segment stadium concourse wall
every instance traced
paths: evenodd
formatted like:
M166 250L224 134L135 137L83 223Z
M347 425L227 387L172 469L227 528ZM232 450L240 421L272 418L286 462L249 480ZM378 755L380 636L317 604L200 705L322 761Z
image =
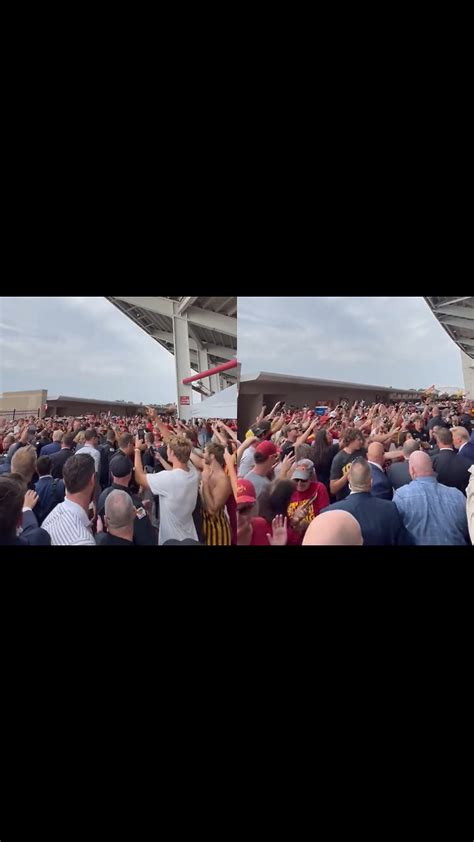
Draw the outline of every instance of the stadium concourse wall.
M337 406L343 399L352 403L357 400L364 400L368 403L387 401L391 399L420 399L420 393L413 390L398 391L390 387L367 386L358 384L341 383L334 381L320 382L307 378L287 377L270 374L267 380L264 372L255 377L241 377L238 404L238 421L239 437L242 438L253 423L264 405L268 414L279 400L298 407L308 406L312 409L319 405Z
M0 393L0 415L12 417L14 412L16 417L21 417L25 415L33 415L39 417L44 414L43 410L47 400L47 390L41 390L5 392Z
M6 416L12 418L14 413L16 418L32 415L43 418L50 417L78 416L95 413L110 413L117 416L132 416L145 411L145 407L139 404L127 402L104 401L93 399L78 398L69 396L60 396L56 398L48 398L48 391L44 390L37 390L0 393L0 416Z

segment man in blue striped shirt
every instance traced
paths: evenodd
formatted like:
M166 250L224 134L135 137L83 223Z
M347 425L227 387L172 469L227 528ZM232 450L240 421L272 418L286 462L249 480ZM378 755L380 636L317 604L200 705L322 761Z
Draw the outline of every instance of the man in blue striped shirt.
M63 476L66 489L66 499L55 507L42 523L42 528L51 536L51 545L87 545L96 546L90 521L89 506L94 494L96 473L94 459L88 454L71 456L64 465Z
M434 473L431 459L426 452L416 451L409 458L409 470L412 482L397 489L393 496L393 500L402 518L404 525L417 545L470 545L466 509L466 497L456 488L448 487L438 482Z

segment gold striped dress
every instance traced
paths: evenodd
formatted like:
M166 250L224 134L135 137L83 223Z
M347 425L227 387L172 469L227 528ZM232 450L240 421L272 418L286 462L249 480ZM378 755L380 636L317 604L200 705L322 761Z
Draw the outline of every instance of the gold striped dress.
M211 546L231 546L231 533L230 524L224 509L221 509L218 514L212 515L203 509L203 534L206 545Z

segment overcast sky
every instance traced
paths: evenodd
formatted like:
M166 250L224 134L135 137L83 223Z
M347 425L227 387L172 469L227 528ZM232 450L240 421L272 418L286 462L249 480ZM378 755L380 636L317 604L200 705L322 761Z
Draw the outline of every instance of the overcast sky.
M430 386L464 386L460 351L436 320L422 297L238 297L238 353L243 375L264 371L354 382L399 388L426 388Z
M47 389L50 398L62 395L113 400L161 403L176 402L174 357L103 297L0 297L0 391ZM193 401L201 400L196 394Z

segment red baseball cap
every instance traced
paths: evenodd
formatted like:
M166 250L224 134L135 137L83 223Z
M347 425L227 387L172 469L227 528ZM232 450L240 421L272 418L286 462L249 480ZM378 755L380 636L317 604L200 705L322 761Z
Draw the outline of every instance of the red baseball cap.
M255 489L253 485L250 481L243 479L239 479L237 485L237 497L236 499L237 505L246 504L254 504L256 501L256 494Z
M319 418L320 424L321 426L328 422L329 421L329 417L328 415L324 415Z
M264 441L259 444L255 450L255 453L258 453L267 458L278 453L277 447L270 441Z

